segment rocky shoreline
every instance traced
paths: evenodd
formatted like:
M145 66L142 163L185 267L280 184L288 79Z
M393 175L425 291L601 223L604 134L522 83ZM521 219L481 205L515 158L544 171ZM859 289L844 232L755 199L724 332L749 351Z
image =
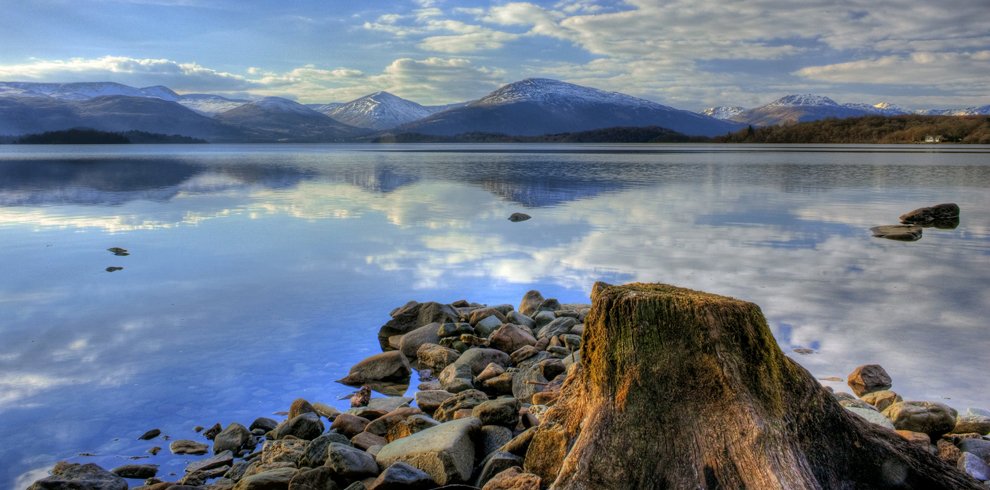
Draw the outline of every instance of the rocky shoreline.
M167 446L172 453L204 456L186 466L185 474L163 478L155 465L130 464L108 471L93 464L57 463L50 476L34 483L30 489L127 489L129 480L142 490L188 489L235 490L283 489L300 490L428 488L540 489L552 483L541 466L547 450L532 442L547 410L555 405L567 377L580 370L584 326L591 304L563 304L529 290L518 305L486 305L462 300L450 304L410 302L394 310L377 335L383 352L359 361L340 382L360 388L351 399L351 408L343 413L325 403L296 399L281 422L263 416L248 424L233 423L202 430L203 440L171 440ZM943 403L904 400L892 390L892 380L880 365L863 365L852 372L846 380L853 393L832 393L836 401L850 412L909 441L990 488L990 411L972 408L960 414ZM415 370L421 380L413 397L403 397ZM155 428L140 437L146 441L168 440Z

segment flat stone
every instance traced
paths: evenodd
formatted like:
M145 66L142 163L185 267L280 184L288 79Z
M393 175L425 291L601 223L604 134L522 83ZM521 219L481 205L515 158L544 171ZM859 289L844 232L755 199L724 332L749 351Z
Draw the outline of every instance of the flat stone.
M454 396L454 394L444 390L424 390L416 393L415 398L417 406L425 412L431 414L446 400Z
M111 473L123 478L136 479L147 479L156 476L159 466L154 464L129 464L117 467L111 470Z
M354 436L351 440L352 445L355 447L366 451L373 446L384 446L388 441L382 436L365 431Z
M199 455L206 454L209 450L209 446L205 444L190 440L179 439L171 442L169 446L170 450L173 454L180 455L188 454L193 455Z
M56 464L51 471L51 475L33 483L27 490L51 490L55 489L76 490L128 490L128 484L124 479L92 463L84 464L69 463L64 461Z
M983 435L990 433L990 416L976 415L959 415L956 420L956 424L951 433L959 434L970 433L975 433Z
M341 412L335 408L324 403L314 402L312 405L319 415L328 419L328 420L332 420Z
M914 225L884 225L873 227L870 229L874 237L884 238L892 240L903 241L918 241L922 236L922 227Z
M847 383L854 393L858 396L877 391L886 390L890 388L892 383L891 378L880 365L871 364L858 366L847 376Z
M298 470L294 468L285 467L271 470L244 477L234 486L234 490L263 490L288 489L289 483L296 474Z
M466 418L445 423L392 442L381 449L377 456L378 463L386 467L400 460L422 470L430 475L439 486L468 481L473 471L475 453L471 435L481 428L481 421L475 418Z
M896 430L895 432L903 438L908 441L919 445L927 449L931 444L931 439L927 434L905 430Z
M570 332L572 327L576 325L577 323L576 319L569 317L560 317L553 320L540 328L536 336L537 339L552 338L562 334L566 334Z
M401 461L397 461L388 467L370 484L365 487L369 490L426 490L435 488L436 484L431 476L427 473L413 466Z
M367 477L377 475L379 471L378 465L373 457L365 451L341 444L335 443L331 443L327 450L328 456L325 465L330 468L338 475L346 479L358 479Z
M389 397L374 398L370 399L367 408L369 409L380 410L387 413L395 410L401 407L407 407L414 400L411 397L397 396Z
M140 436L139 436L138 440L149 440L155 438L161 434L161 429L151 429L146 432Z
M531 219L530 215L523 213L517 212L511 214L508 218L509 221L514 222L518 222L525 221Z
M234 455L232 451L227 450L206 459L190 462L186 467L185 472L190 473L208 470L232 465Z
M919 208L904 214L899 217L900 223L908 223L927 224L942 220L948 220L960 217L960 209L958 205L954 203L943 203L929 207Z
M309 441L298 439L286 439L282 440L268 440L263 443L261 455L259 461L264 464L270 463L287 462L297 466L304 457Z

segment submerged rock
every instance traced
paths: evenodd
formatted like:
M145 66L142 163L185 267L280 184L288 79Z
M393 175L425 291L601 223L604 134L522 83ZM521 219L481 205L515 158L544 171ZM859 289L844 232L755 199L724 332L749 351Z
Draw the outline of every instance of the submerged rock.
M75 464L62 461L56 464L51 471L51 475L33 483L27 490L77 489L82 490L128 490L128 484L123 478L105 470L97 465L91 463L87 464Z
M884 238L892 240L903 241L918 241L922 236L922 227L914 225L883 225L870 228L874 237Z
M899 217L899 222L907 224L931 224L940 221L956 220L957 224L960 213L960 209L958 205L954 203L943 203L929 207L919 208L904 214Z
M525 221L531 219L530 215L523 213L517 212L511 214L508 219L509 221L514 222L518 222Z

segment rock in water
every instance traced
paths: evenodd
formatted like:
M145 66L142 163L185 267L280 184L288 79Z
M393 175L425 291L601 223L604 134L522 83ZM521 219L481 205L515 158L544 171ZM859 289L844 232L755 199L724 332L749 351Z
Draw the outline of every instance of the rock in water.
M371 390L369 386L365 385L360 388L358 392L353 395L350 399L350 405L352 408L357 407L362 407L367 406L370 400L371 396Z
M518 222L525 221L531 219L530 215L523 213L516 212L511 214L508 219L509 221L514 222Z
M27 490L53 490L57 489L78 490L128 490L128 483L122 478L113 474L94 464L77 464L65 462L58 462L51 471L51 476L44 478L33 483Z
M108 249L107 250L116 256L128 256L129 252L125 249L118 247L112 247Z
M124 269L123 267L117 266L110 266L105 269L107 273L108 272L114 272L119 271Z
M916 209L900 216L899 221L906 224L932 224L939 221L945 221L956 220L957 223L960 215L960 209L958 205L954 203L944 203L933 206Z
M922 227L914 225L884 225L871 228L874 237L877 237L900 241L918 241L922 236Z
M149 440L154 438L161 434L161 430L156 428L149 430L137 438L140 440Z
M354 365L347 376L337 381L349 385L360 385L380 381L408 381L412 369L408 361L400 351L388 351L368 357Z
M593 307L585 322L581 366L569 372L557 402L544 416L528 447L523 468L555 489L610 488L981 488L976 482L887 429L875 427L843 408L804 368L783 355L757 305L739 300L660 284L633 284L618 287L599 283L593 287Z

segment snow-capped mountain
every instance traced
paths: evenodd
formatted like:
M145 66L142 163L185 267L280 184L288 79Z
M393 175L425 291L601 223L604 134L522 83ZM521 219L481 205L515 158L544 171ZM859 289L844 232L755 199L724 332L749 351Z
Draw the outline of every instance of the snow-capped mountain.
M760 107L747 110L735 116L731 120L755 126L769 126L773 125L812 121L827 118L839 118L858 117L875 114L876 110L868 110L845 106L839 104L829 97L809 94L796 94L782 97L770 103Z
M324 113L340 122L358 127L380 130L388 129L424 118L435 112L419 104L383 91L379 91L346 103Z
M927 115L961 116L990 115L990 105L984 105L984 106L964 108L962 109L932 109L920 111L916 111L916 113Z
M842 104L845 107L881 115L889 116L909 114L910 112L898 106L885 102L875 103L877 104L851 103Z
M108 96L151 97L172 101L178 100L179 95L166 87L160 86L137 88L113 82L48 83L20 82L0 82L0 90L10 90L19 91L21 96L44 96L64 100L85 100L97 97Z
M729 120L745 111L745 108L738 106L718 106L714 107L710 107L703 110L702 113L707 116L722 120Z
M304 104L308 107L318 112L320 112L326 115L329 115L329 112L345 104L344 103L338 102L331 102L333 103L317 104Z
M461 107L437 113L424 119L401 126L398 130L433 135L451 135L472 132L502 133L512 135L538 135L625 126L659 126L690 135L717 135L731 132L737 125L692 112L676 109L650 101L615 92L609 92L550 79L525 79L506 85L478 100Z
M238 99L231 99L216 95L208 94L186 94L179 97L178 103L197 112L211 117L223 112L236 108L249 102L248 100Z

